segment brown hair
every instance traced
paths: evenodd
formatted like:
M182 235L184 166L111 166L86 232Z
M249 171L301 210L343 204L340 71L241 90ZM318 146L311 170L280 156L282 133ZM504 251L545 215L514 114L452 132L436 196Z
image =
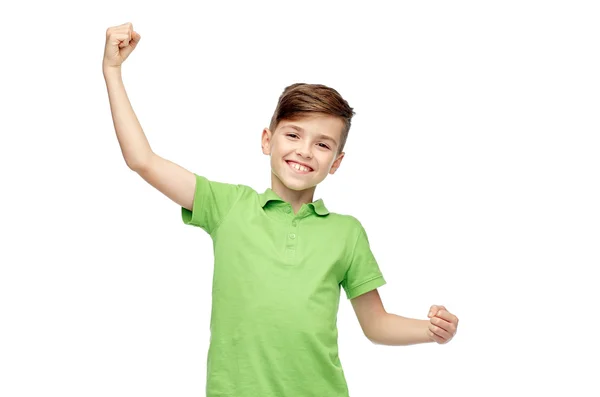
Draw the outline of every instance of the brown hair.
M321 84L295 83L285 88L283 92L279 98L277 106L271 120L269 129L274 132L280 121L284 119L289 120L294 120L311 113L321 113L339 117L343 120L344 124L337 153L341 153L345 145L351 125L351 120L355 113L346 100L334 89Z

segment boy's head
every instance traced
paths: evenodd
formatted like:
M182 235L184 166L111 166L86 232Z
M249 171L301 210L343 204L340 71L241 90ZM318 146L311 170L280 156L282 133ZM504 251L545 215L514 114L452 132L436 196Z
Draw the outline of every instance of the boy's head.
M333 174L339 166L344 155L343 149L345 145L354 111L335 89L319 84L296 83L285 88L279 99L269 127L264 129L262 135L262 143L263 153L271 156L271 166L273 175L286 187L293 190L305 190L316 186L329 174ZM303 163L306 167L299 166Z

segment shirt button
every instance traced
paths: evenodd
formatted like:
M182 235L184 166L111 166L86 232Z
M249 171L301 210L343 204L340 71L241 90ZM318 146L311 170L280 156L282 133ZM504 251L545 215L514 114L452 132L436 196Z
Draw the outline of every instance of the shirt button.
M289 235L290 240L291 239L295 239L296 235L292 233L290 234Z
M296 220L295 222L294 220L292 223L292 226L296 226L297 224Z

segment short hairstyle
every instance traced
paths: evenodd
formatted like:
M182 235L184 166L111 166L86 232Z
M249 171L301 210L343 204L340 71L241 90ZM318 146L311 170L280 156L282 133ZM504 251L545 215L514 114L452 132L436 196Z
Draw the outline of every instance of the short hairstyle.
M285 88L278 101L276 109L271 119L270 125L269 129L274 132L281 120L295 120L313 113L319 113L334 116L341 118L344 124L337 153L341 153L345 145L351 125L351 120L355 113L346 100L334 89L321 84L295 83Z

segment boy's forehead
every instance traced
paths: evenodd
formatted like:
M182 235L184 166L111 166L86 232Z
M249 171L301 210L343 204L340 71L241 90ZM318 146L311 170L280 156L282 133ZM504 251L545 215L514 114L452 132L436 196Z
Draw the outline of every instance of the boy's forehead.
M343 127L343 121L338 117L328 115L324 116L299 116L292 119L281 119L277 128L277 129L288 128L295 129L301 132L308 130L318 134L335 134L339 136Z

